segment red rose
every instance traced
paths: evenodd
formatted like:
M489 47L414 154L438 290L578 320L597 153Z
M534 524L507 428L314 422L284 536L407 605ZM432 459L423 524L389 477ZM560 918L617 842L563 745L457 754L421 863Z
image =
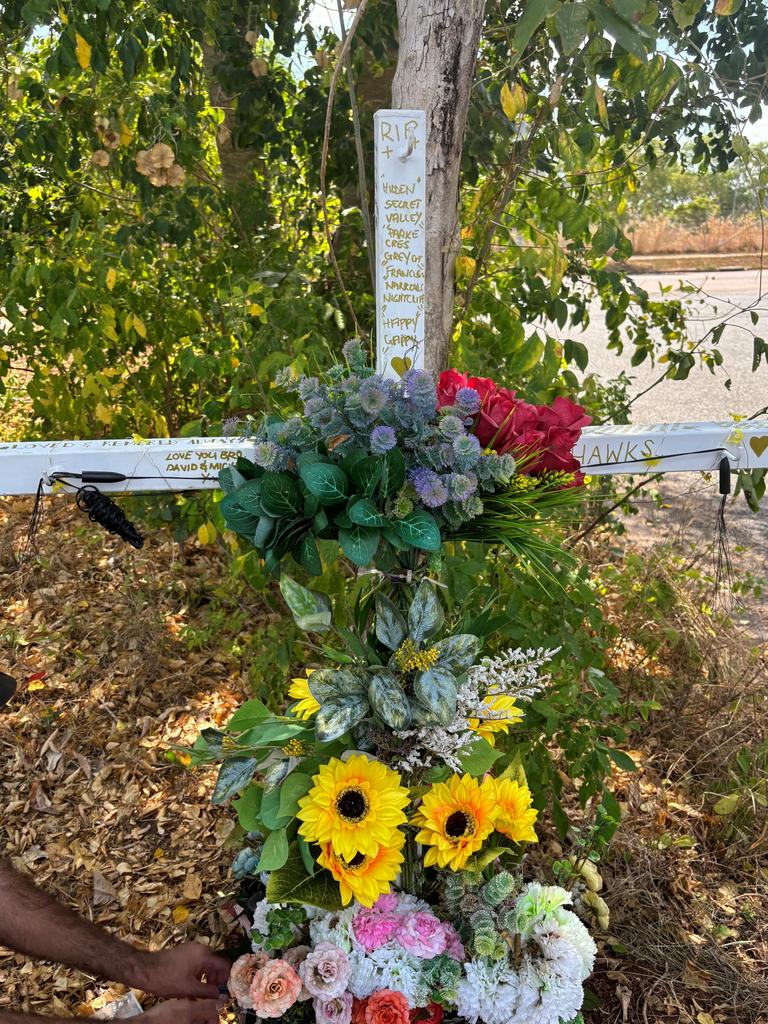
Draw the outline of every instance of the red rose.
M481 399L481 403L485 399L487 395L491 394L497 390L498 386L492 379L479 377L468 377L466 385L477 392Z
M411 1024L441 1024L444 1014L443 1008L438 1004L431 1002L424 1008L417 1008L411 1011L410 1016Z
M579 471L579 464L572 454L573 449L580 437L582 428L591 423L591 419L582 407L562 396L555 399L551 406L537 406L538 424L542 434L541 454L530 467L531 472L541 472L545 470L575 472Z
M525 449L540 448L543 439L538 429L538 414L536 408L518 399L515 392L505 388L496 388L493 392L488 392L483 400L475 429L475 433L483 446L488 447L501 454Z
M441 373L438 379L437 388L437 407L450 406L454 405L457 392L462 388L468 386L467 377L455 369L449 369Z

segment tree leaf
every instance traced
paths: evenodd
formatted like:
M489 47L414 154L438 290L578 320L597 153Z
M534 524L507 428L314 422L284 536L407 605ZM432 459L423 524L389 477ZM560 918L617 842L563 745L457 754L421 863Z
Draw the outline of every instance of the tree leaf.
M423 580L418 587L408 611L408 627L411 638L418 644L436 632L441 626L444 616L434 585L427 580Z
M339 540L342 551L356 566L367 566L372 562L378 548L380 540L380 534L378 530L370 529L354 524L348 529L339 529Z
M322 705L315 718L316 735L320 742L329 742L343 735L366 717L370 710L368 700L363 697L352 695L329 701Z
M595 4L592 9L593 16L598 23L621 47L640 59L644 61L646 50L642 38L635 28L609 8Z
M632 758L626 752L613 748L606 750L609 757L620 769L633 772L637 770L637 766Z
M518 62L533 35L544 20L558 4L558 0L536 0L536 2L529 2L524 5L521 16L517 21L513 41L514 63Z
M78 64L84 70L88 69L91 65L91 61L92 47L84 37L77 32L75 35L75 53Z
M261 509L268 515L276 517L284 517L295 516L301 512L303 504L297 482L289 473L266 473L261 479L260 502ZM254 481L249 487L258 482ZM241 498L241 504L245 507Z
M418 509L395 523L395 527L401 538L405 543L413 547L430 552L438 552L441 545L441 537L439 528L433 516L425 510Z
M266 871L270 872L281 869L286 863L289 855L289 845L285 827L269 833L263 845L257 868L259 872Z
M299 628L306 631L322 632L330 628L332 617L331 602L325 594L310 590L285 574L280 579L280 589L283 596L290 609Z
M223 762L220 769L211 799L211 803L215 805L221 805L227 802L231 797L245 789L252 779L258 763L255 757L234 757Z
M313 906L328 911L340 910L342 905L338 885L329 872L322 870L310 875L307 871L297 843L291 843L289 849L288 859L283 867L270 873L266 891L266 898L271 903L284 903Z
M382 594L377 594L375 600L375 631L377 639L386 647L393 651L398 649L407 635L407 626L404 618L389 598Z
M563 5L555 14L555 23L563 45L564 54L568 55L575 51L587 34L588 18L588 10L585 3L571 2Z
M720 816L727 816L733 813L737 808L740 802L741 797L739 792L734 792L723 797L716 802L713 807L714 813Z
M343 470L338 466L328 463L313 463L300 467L299 472L302 480L309 491L324 505L334 505L345 501L349 494L349 481Z
M516 82L511 88L506 82L502 85L500 93L500 100L503 111L509 120L514 120L526 111L528 96L521 84Z
M476 661L481 649L481 639L473 634L458 634L446 638L440 641L435 645L438 652L438 665L453 672L462 672L472 666Z
M394 674L386 671L375 672L369 684L368 696L371 707L389 727L395 730L402 730L407 728L411 721L410 705L403 689Z
M445 726L450 725L456 715L457 699L457 686L455 677L445 669L434 667L422 673L414 680L414 696L424 708L428 711L435 723Z
M730 16L737 12L740 8L742 6L743 0L716 0L714 11L717 16Z
M376 507L370 498L361 498L348 508L348 514L352 523L369 528L382 528L388 524L388 520Z

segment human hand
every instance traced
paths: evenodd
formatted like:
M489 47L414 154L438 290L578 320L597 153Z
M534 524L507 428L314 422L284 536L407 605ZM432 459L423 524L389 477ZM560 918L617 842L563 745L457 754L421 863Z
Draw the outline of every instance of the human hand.
M157 952L142 954L138 975L133 986L156 995L173 998L191 998L216 1001L221 998L220 989L227 984L230 971L229 962L213 953L204 945L194 942L189 942Z
M219 1004L214 1000L194 1000L172 999L158 1004L146 1011L142 1016L142 1021L148 1024L218 1024L219 1016Z

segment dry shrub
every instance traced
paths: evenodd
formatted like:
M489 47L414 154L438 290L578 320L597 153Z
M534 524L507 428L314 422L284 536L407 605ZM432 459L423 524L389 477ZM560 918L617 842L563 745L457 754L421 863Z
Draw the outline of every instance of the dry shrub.
M690 228L676 224L665 217L657 217L631 224L627 230L636 255L668 254L753 253L762 251L765 240L765 227L758 218L748 217L737 219L713 217L697 228Z

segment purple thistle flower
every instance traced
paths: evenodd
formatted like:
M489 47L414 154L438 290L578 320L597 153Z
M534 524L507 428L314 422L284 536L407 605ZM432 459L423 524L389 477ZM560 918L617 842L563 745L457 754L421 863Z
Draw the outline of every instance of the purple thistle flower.
M387 426L381 425L374 428L370 435L370 449L373 454L382 454L396 447L397 443L397 438L394 428Z
M475 415L479 410L481 402L480 396L474 389L467 387L462 387L456 393L454 401L464 415Z
M449 497L448 490L440 476L432 470L422 467L418 467L411 470L409 475L410 481L414 487L421 503L430 508L437 508L445 504Z

